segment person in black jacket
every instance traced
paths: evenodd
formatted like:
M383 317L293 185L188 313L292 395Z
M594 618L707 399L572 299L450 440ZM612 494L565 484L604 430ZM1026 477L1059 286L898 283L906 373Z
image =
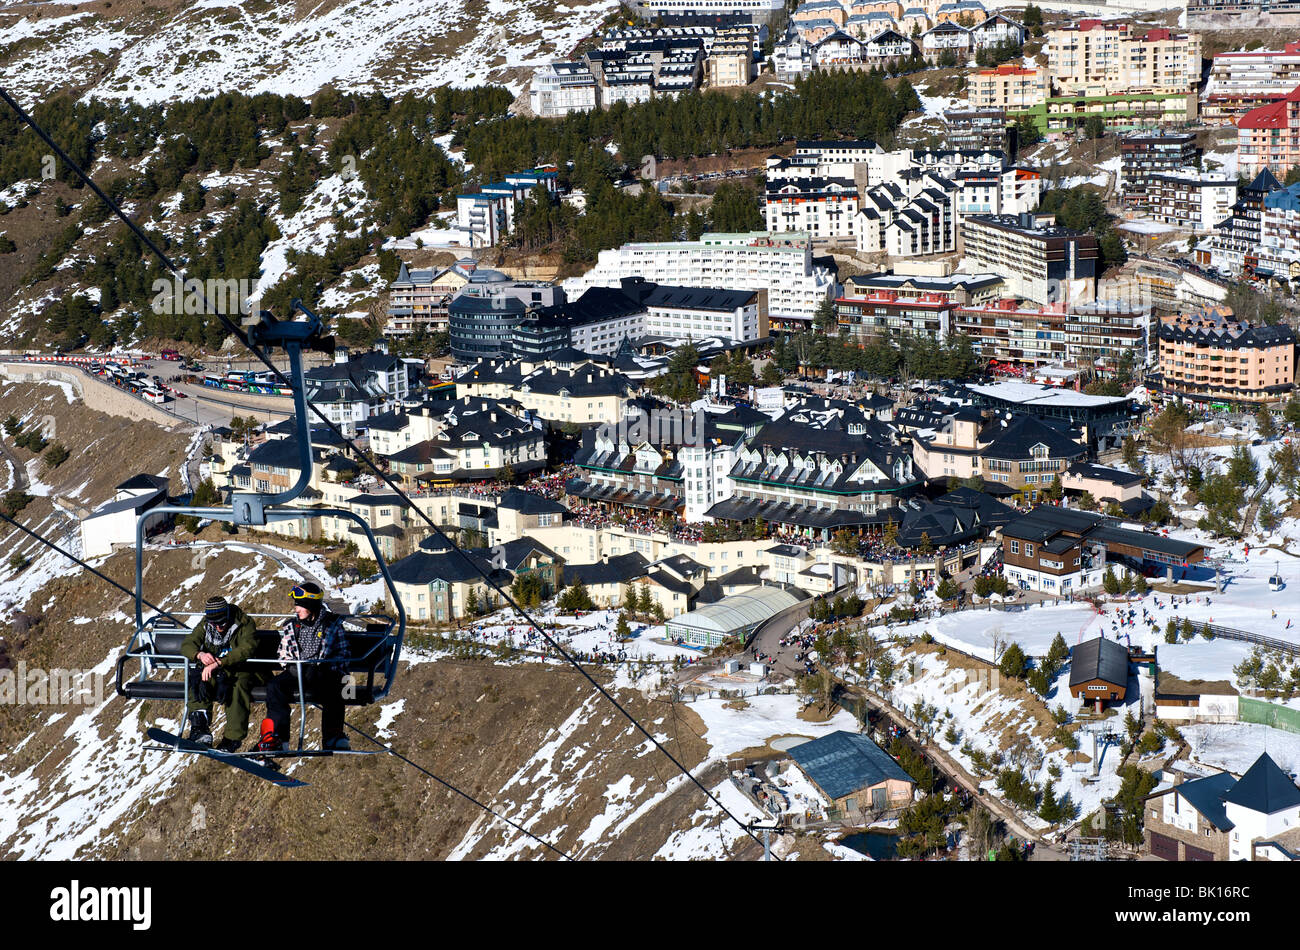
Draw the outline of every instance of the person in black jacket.
M322 749L346 752L351 747L344 731L343 681L348 657L347 641L341 618L324 607L323 592L318 585L308 582L294 587L291 593L296 615L283 623L279 654L284 671L272 678L267 687L267 713L273 724L274 734L263 737L262 747L271 750L287 750L290 733L290 704L298 697L299 661L334 661L303 663L301 667L303 688L308 701L320 704L322 708Z

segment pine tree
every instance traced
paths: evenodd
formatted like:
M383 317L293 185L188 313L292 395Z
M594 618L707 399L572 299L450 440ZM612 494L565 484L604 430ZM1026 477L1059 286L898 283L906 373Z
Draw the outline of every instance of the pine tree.
M627 614L625 613L620 613L615 630L616 639L620 641L624 641L630 638L631 632Z
M1024 676L1028 660L1018 643L1013 642L1007 648L1002 655L999 665L1000 672L1005 677L1018 679Z
M1103 587L1106 593L1113 596L1119 594L1121 589L1120 583L1117 578L1112 568L1108 566L1103 577Z

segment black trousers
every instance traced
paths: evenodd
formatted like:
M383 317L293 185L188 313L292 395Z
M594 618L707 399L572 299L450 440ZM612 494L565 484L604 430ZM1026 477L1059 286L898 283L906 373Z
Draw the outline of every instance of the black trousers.
M322 708L322 737L329 740L344 733L344 711L342 674L320 665L303 667L302 679L307 701L320 704ZM298 677L296 668L275 675L267 684L266 695L267 716L272 719L277 739L289 742L290 705L298 699Z

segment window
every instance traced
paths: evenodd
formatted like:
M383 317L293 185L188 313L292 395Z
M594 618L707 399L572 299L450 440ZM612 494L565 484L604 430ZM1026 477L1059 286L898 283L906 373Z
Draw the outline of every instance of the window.
M1034 545L1031 543L1026 543L1025 548L1025 553L1027 557L1034 557Z
M1011 553L1015 554L1019 554L1019 542L1016 540L1012 540L1010 543L1010 547Z

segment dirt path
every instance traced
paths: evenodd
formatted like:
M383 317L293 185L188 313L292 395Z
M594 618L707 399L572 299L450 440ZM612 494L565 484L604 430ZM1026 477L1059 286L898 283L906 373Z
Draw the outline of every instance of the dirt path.
M1002 801L990 795L980 793L979 780L971 776L947 753L936 744L927 742L923 753L956 785L970 792L974 799L1003 821L1008 829L1020 840L1037 842L1038 847L1055 851L1039 833L1032 831L1022 824L1015 812ZM870 703L878 708L897 724L906 728L914 735L922 734L920 727L904 714L873 691L863 690Z
M26 469L3 441L0 441L0 453L10 464L14 471L14 488L21 491L26 492L30 487L30 480L27 474Z

